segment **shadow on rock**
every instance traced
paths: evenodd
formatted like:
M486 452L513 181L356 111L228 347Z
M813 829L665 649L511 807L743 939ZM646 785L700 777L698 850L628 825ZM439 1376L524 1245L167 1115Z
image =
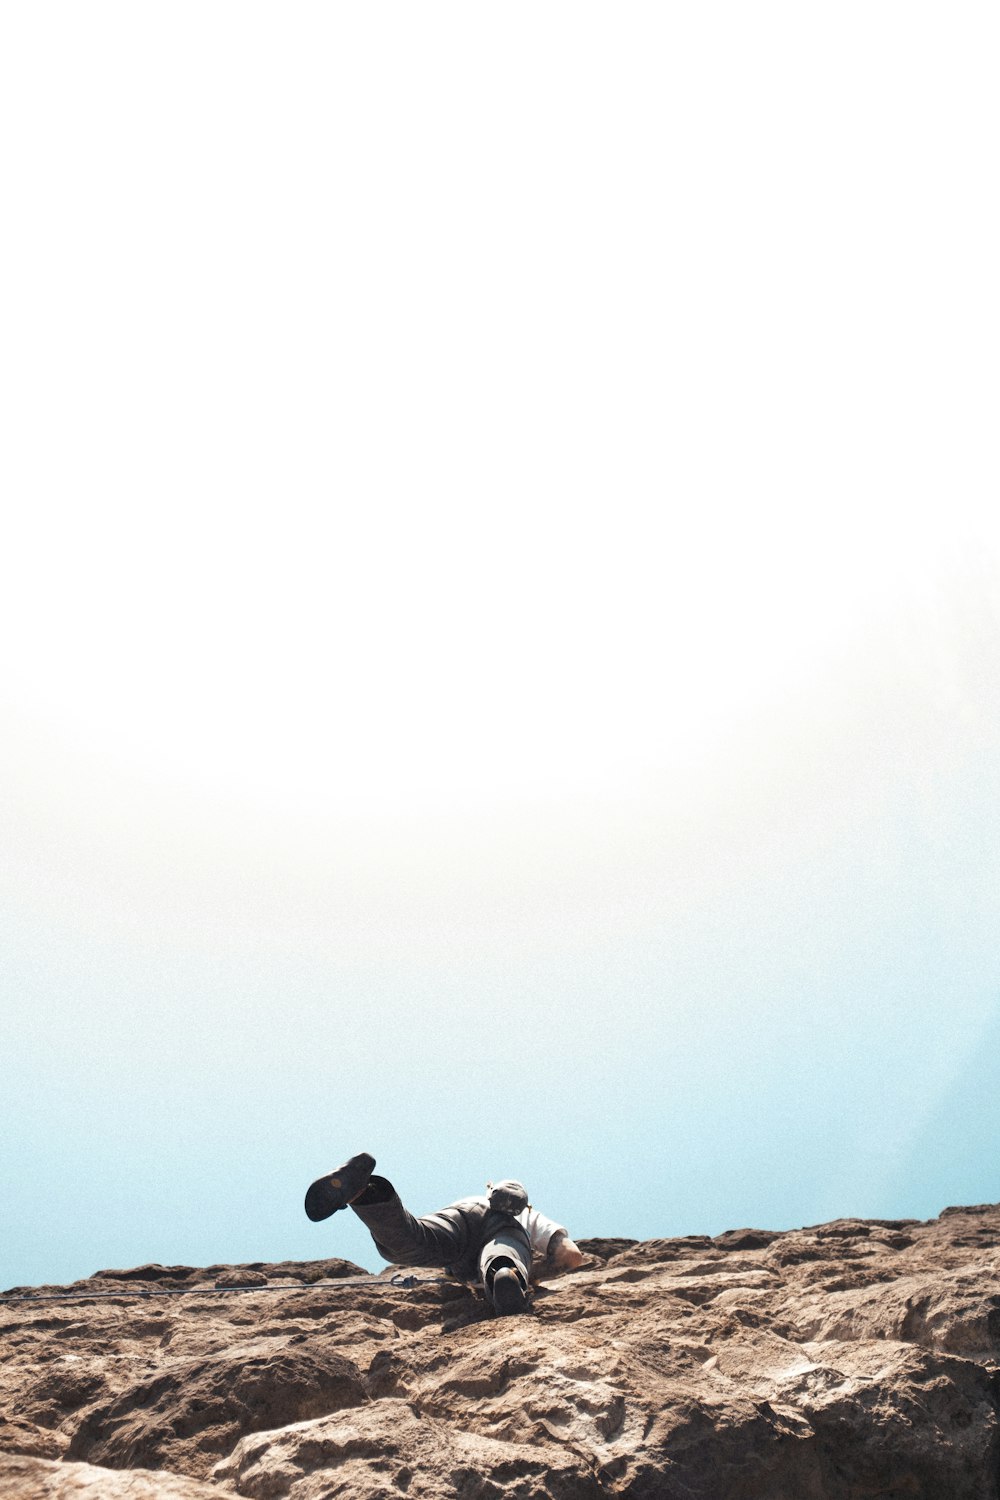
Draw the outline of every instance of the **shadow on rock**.
M70 1443L66 1457L113 1468L167 1468L198 1477L206 1476L221 1454L228 1453L243 1434L276 1428L365 1403L369 1399L356 1367L338 1353L316 1347L229 1355L207 1360L178 1361L166 1371L121 1391L112 1401L92 1407Z

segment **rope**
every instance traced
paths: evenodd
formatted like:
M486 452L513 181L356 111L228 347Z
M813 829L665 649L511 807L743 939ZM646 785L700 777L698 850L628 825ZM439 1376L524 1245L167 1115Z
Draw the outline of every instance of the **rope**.
M4 1295L0 1297L0 1305L13 1303L72 1302L108 1299L121 1299L240 1293L303 1292L337 1290L348 1286L369 1285L408 1289L420 1284L455 1282L453 1278L442 1276L424 1277L395 1273L390 1279L375 1275L344 1278L328 1282L254 1285L244 1285L177 1288L132 1289L128 1290Z

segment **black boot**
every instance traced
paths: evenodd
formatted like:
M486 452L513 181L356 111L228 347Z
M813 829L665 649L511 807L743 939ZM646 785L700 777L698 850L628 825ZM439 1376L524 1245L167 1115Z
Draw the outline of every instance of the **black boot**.
M493 1277L490 1292L494 1310L499 1317L527 1312L528 1300L525 1288L517 1271L511 1264L497 1269Z
M335 1212L346 1207L349 1201L364 1189L375 1167L375 1158L367 1153L360 1153L350 1159L342 1166L314 1181L308 1189L305 1199L305 1212L312 1221L323 1220Z

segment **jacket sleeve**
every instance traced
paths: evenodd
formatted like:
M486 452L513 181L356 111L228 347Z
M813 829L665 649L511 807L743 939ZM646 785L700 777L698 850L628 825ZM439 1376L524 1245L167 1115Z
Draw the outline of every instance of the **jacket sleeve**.
M528 1208L524 1213L522 1221L529 1235L533 1263L545 1260L550 1240L558 1232L567 1233L564 1227L533 1208Z

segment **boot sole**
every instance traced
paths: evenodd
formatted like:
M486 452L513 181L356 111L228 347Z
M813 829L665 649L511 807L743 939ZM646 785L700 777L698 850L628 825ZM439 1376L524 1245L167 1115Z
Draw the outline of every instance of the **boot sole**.
M311 1184L305 1196L305 1212L312 1221L317 1222L327 1218L337 1211L346 1207L349 1201L363 1189L371 1175L376 1163L374 1157L367 1153L360 1153L332 1172L323 1175Z
M513 1269L505 1267L497 1271L494 1277L492 1287L492 1298L495 1311L500 1316L519 1314L527 1311L527 1297L519 1277Z

